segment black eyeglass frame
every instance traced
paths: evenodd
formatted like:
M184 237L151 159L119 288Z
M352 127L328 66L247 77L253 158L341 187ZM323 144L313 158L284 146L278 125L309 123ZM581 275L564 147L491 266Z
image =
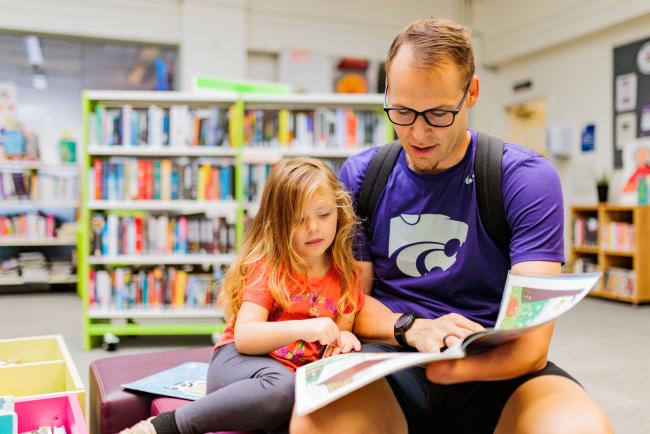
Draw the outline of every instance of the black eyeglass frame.
M465 89L463 97L458 105L455 109L440 109L438 108L425 110L420 112L407 107L393 107L387 106L388 102L387 98L388 86L387 84L384 94L384 108L383 108L392 124L402 126L409 126L414 124L419 116L422 116L427 124L432 127L439 128L449 127L454 123L456 115L460 112L462 106L466 100L469 92L469 88L471 84L471 78ZM399 123L392 120L389 112L396 110L408 110L415 114L412 122L408 123ZM452 120L448 124L442 125L435 125L430 122L426 115L428 113L443 114L452 113Z

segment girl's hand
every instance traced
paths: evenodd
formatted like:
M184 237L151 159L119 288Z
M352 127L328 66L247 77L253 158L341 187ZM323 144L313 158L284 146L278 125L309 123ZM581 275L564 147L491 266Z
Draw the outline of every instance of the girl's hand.
M313 342L317 341L322 345L326 345L330 343L334 343L339 340L340 332L338 327L332 319L328 317L320 317L318 318L314 318L303 320L301 322L301 326L303 333L302 340L309 342Z
M348 331L341 331L339 340L338 344L332 351L330 355L332 356L334 355L351 352L352 350L356 351L360 351L361 347L361 344L358 338L352 333Z

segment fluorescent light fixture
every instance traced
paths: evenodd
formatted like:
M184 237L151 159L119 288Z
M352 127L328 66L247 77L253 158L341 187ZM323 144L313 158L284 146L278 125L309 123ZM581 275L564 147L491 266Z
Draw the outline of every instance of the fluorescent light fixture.
M28 58L30 65L35 66L41 66L44 62L44 60L39 37L32 35L25 37L25 44Z

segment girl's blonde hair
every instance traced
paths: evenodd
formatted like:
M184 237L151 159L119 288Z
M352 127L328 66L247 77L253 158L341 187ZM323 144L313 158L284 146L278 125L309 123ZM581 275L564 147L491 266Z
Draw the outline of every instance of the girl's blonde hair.
M273 169L264 189L259 210L248 230L243 244L236 260L227 271L218 303L224 306L227 320L234 322L240 309L244 288L252 283L251 278L267 278L268 289L280 307L286 308L290 302L289 286L297 284L306 288L307 280L298 276L307 276L308 265L292 246L293 235L304 212L306 204L318 193L332 194L336 204L338 217L335 237L327 252L338 274L341 288L341 296L337 305L338 313L356 312L358 281L352 249L353 232L356 221L350 196L340 183L332 170L320 160L306 157L283 159ZM263 264L263 274L259 275L259 264Z

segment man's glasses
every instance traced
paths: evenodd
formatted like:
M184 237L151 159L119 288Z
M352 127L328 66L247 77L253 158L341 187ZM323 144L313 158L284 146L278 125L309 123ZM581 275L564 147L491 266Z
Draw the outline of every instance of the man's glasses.
M392 124L403 126L409 126L415 123L418 116L423 116L427 124L433 127L447 127L453 124L455 119L467 97L471 80L467 84L462 100L455 109L431 109L420 112L409 108L389 107L387 97L387 88L385 94L384 110Z

